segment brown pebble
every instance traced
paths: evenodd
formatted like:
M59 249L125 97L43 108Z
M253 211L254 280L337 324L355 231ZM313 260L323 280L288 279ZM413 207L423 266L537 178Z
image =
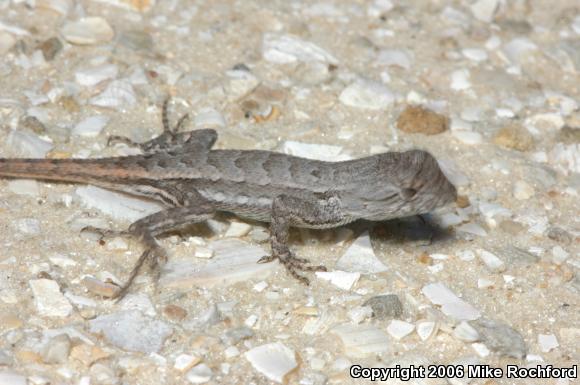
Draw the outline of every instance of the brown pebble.
M501 230L511 235L517 235L522 233L526 228L522 223L516 222L512 220L505 220L501 222L500 221L499 227Z
M27 128L38 134L42 134L46 132L46 128L44 124L37 118L33 116L26 116L22 121L22 125Z
M58 53L62 50L63 46L62 42L56 37L52 37L40 43L38 47L41 51L46 61L52 61Z
M428 135L433 135L438 134L447 130L449 126L449 118L421 106L408 106L400 115L397 122L397 128L402 131L409 133L420 133Z
M564 126L559 132L557 137L557 141L562 143L569 144L580 143L580 128L577 128L568 126Z
M171 304L166 306L163 309L163 314L169 319L173 321L182 321L187 315L187 311L181 307L176 305Z
M533 148L534 144L534 140L531 134L523 127L519 125L510 125L502 128L496 133L493 139L494 143L503 147L520 151L527 151Z
M99 360L107 357L111 355L111 354L103 350L97 346L92 346L85 344L81 344L76 346L73 346L70 353L70 357L88 367L93 363Z
M421 253L417 259L419 263L427 265L431 265L433 264L433 260L427 253L423 252L422 255Z
M460 208L465 208L471 205L468 197L464 195L458 195L456 201L457 206Z

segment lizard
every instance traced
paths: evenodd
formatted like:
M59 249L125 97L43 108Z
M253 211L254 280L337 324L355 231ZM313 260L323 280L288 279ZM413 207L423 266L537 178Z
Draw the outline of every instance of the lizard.
M457 199L457 190L442 171L437 161L429 152L417 149L401 152L388 152L346 161L332 162L308 159L270 151L254 150L212 149L218 137L217 131L209 128L180 132L187 115L183 115L172 128L169 123L167 98L162 107L163 133L148 141L139 144L125 137L111 135L108 144L119 141L142 150L138 155L99 158L37 159L0 158L0 177L21 178L89 184L155 200L163 204L163 210L135 221L124 232L87 227L83 230L98 231L102 236L129 236L140 241L145 248L116 297L123 298L145 261L156 269L166 258L166 253L156 239L162 235L181 226L205 221L220 211L230 212L239 217L269 223L271 254L260 259L259 264L278 260L294 278L307 285L309 281L302 271L326 271L324 266L312 266L307 259L296 257L288 245L290 227L321 229L339 227L357 220L379 221L428 213Z

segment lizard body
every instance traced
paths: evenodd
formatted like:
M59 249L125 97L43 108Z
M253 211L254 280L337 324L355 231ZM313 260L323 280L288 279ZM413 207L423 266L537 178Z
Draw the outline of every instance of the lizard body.
M91 184L156 200L165 204L167 209L136 221L123 234L135 236L145 244L145 250L120 294L124 294L144 260L154 263L165 254L154 238L183 224L200 222L209 218L217 211L228 211L241 217L270 223L272 255L261 259L261 263L279 259L293 276L308 284L307 279L297 272L301 270L324 270L322 266L306 266L307 260L295 257L287 245L289 227L324 228L337 227L359 219L377 221L425 213L456 200L456 190L442 172L433 156L424 151L391 152L343 162L327 162L302 158L274 152L254 150L211 150L217 138L216 130L206 129L177 133L184 119L172 130L167 123L167 102L163 109L164 133L151 141L138 145L144 153L140 155L95 159L0 159L0 177L28 178ZM130 142L127 138L116 137L112 139Z

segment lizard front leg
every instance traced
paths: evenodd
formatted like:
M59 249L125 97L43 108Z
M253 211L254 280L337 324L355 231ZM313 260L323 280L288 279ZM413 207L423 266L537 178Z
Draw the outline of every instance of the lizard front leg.
M143 252L135 264L126 282L115 297L119 299L125 295L145 262L148 261L151 268L158 274L160 262L166 260L166 252L158 243L155 238L160 235L167 232L188 224L198 223L206 220L210 218L214 215L215 211L214 207L208 202L200 199L194 202L188 202L188 206L168 209L148 216L138 220L129 226L127 230L116 233L108 230L102 231L92 228L87 228L87 230L94 230L106 236L117 235L124 235L132 237L138 240L143 244L144 248Z
M295 257L288 246L289 227L307 227L311 228L334 227L349 222L348 216L342 213L339 196L333 193L327 193L315 198L302 198L285 195L281 195L273 199L270 230L270 238L272 254L259 260L260 264L278 259L286 268L290 274L304 284L309 285L309 280L298 272L300 271L326 271L325 266L306 266L308 260Z

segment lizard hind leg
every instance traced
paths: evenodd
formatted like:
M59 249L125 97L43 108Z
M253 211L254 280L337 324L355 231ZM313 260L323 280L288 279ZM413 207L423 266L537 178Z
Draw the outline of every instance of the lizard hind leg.
M164 102L162 108L162 120L163 132L156 137L148 141L142 143L138 143L124 136L110 136L107 143L108 146L118 143L126 144L131 147L138 147L145 154L174 151L181 153L194 151L197 152L205 152L209 151L217 139L217 134L215 130L211 129L201 129L185 132L179 132L189 116L188 114L182 115L173 128L170 126L168 109L169 97Z
M106 237L113 236L129 236L139 241L144 246L144 250L132 269L129 277L116 296L116 299L120 300L125 296L143 266L147 263L154 272L155 282L159 278L160 272L160 268L165 262L167 258L167 254L164 249L160 246L155 238L170 231L188 224L198 223L206 220L210 218L214 215L215 210L213 206L202 198L198 197L189 199L187 206L172 208L152 214L148 216L138 220L129 226L127 230L118 232L91 228L87 228L83 229L97 232Z

